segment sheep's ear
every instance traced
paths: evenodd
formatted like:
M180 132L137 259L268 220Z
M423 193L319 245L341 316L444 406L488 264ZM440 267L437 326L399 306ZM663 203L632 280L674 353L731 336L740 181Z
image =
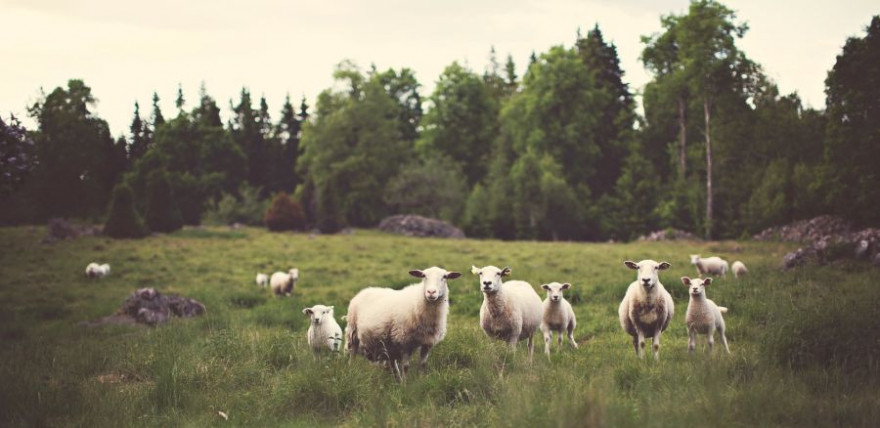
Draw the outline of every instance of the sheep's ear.
M549 291L550 289L548 284L543 284L542 286L541 284L541 288L545 290Z
M630 269L634 270L638 270L638 264L632 261L628 261L628 260L624 262L625 266L626 266Z
M460 277L462 275L458 272L448 272L447 275L447 279L455 279Z
M667 262L664 261L659 264L658 267L659 270L665 270L671 267L671 265Z
M422 271L418 270L413 270L409 272L410 275L414 277L423 278L425 277L425 275Z
M687 277L688 276L684 276L682 277L681 278L681 282L684 284L682 285L690 286L691 282L691 278Z
M311 308L306 308L302 311L304 315L308 315L310 316L313 312Z
M711 277L707 277L703 282L703 286L706 286L711 284L712 283L712 279Z
M475 275L479 275L480 273L480 269L475 266L472 266L471 271L472 274Z
M512 272L510 267L507 266L503 268L501 272L501 276L509 276L511 273Z
M569 283L563 283L561 287L562 290L566 290L570 288L571 286L571 284Z
M329 306L329 308L331 311L334 310L334 306Z

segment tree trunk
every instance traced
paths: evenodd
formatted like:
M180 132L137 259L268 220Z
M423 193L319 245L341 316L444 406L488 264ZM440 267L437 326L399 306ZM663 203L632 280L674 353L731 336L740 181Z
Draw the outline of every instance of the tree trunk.
M686 121L685 117L686 109L686 104L683 96L679 95L678 99L679 115L679 129L680 133L679 140L679 174L680 178L684 179L686 175Z
M706 207L706 239L711 239L712 235L713 217L713 200L712 177L712 157L710 123L710 103L707 97L704 101L705 128L706 150L706 160L707 164L706 175L706 188L707 192Z

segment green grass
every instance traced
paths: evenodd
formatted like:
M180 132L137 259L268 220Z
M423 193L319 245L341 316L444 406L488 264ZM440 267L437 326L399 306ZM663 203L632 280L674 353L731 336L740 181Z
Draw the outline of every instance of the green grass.
M876 269L858 262L781 272L776 268L790 245L750 242L594 244L417 239L360 230L351 235L271 234L259 229L187 229L174 234L130 241L91 237L49 245L39 244L44 227L0 228L0 426L323 426L877 426L880 422L880 321ZM361 359L313 358L306 345L307 320L301 309L316 304L335 305L337 318L345 314L348 300L363 286L401 287L413 281L406 272L435 265L466 274L451 283L451 313L448 337L433 350L426 373L411 373L405 385L398 384L388 372ZM540 352L530 365L523 347L511 354L502 343L487 340L477 325L481 295L469 268L488 264L512 266L514 279L524 279L536 286L549 281L571 282L580 350L565 347L548 361ZM676 300L676 315L664 338L660 363L635 358L629 337L620 330L616 310L627 286L636 276L621 263L624 259L668 260L673 266L660 277ZM694 273L687 256L692 253L717 254L746 262L752 274L743 280L719 279L708 288L709 297L731 310L726 316L732 355L706 354L703 340L696 355L688 355L684 315L687 305L686 289L677 278ZM153 328L125 326L81 327L76 323L110 314L138 286L194 297L208 306L207 315ZM298 266L302 277L292 298L276 298L254 284L254 273L283 270ZM91 261L111 263L112 275L100 280L86 280L82 269Z

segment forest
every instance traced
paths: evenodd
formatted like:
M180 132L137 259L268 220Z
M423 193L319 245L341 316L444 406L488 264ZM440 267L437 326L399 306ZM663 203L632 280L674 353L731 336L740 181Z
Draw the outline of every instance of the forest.
M198 100L184 100L182 88L176 95L176 112L161 111L157 93L150 109L135 104L129 132L114 138L106 121L93 113L96 96L84 80L72 79L27 108L37 126L27 130L15 116L0 121L0 225L43 223L54 217L82 219L141 236L148 230L171 231L185 225L240 223L258 225L271 222L267 211L273 198L295 214L291 228L332 233L347 227L369 228L393 213L417 214L448 220L473 237L526 240L627 241L654 230L676 228L710 239L735 239L750 236L768 227L823 214L835 214L860 226L880 226L880 177L876 168L880 149L880 16L868 17L864 32L845 41L825 81L825 109L805 108L796 93L784 94L738 44L749 28L730 8L714 0L695 0L685 14L661 16L662 32L642 36L641 61L653 78L638 95L628 85L614 44L606 41L598 24L584 34L578 30L571 45L532 53L522 77L510 55L503 59L489 46L490 60L482 72L453 61L436 79L434 92L424 95L412 69L364 68L343 59L332 74L336 82L313 101L287 99L278 111L243 87L239 99L231 102L229 120L223 124L220 105L203 85ZM137 225L122 225L113 212L127 211Z

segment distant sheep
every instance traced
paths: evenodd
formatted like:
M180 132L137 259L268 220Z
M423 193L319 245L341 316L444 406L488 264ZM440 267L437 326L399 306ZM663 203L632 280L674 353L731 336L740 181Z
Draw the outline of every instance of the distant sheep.
M269 283L269 276L263 273L258 273L257 272L255 282L256 280L256 284L262 287L267 287Z
M639 358L643 358L647 338L653 338L652 346L655 360L659 359L660 344L662 332L666 329L674 314L674 302L659 280L659 271L668 269L671 265L666 262L658 262L651 260L643 260L637 263L628 260L624 262L627 267L638 271L637 280L631 283L619 307L619 317L622 329L632 336L634 349Z
M550 345L552 338L552 332L557 332L558 349L562 350L563 332L565 331L572 346L577 350L578 346L573 337L573 331L576 326L576 318L570 303L563 296L563 291L568 289L572 286L568 283L564 283L553 282L542 285L541 288L547 291L547 297L543 303L543 317L541 328L544 336L545 348L545 354L550 355Z
M731 265L731 269L733 273L735 278L739 278L747 274L749 272L748 271L745 265L740 261L736 261Z
M449 291L447 281L460 277L460 273L447 271L438 267L432 267L427 269L409 271L410 275L422 279L419 283L410 285L400 290L372 287L361 290L349 303L345 331L345 348L350 356L361 354L369 360L376 362L388 362L390 368L400 378L405 378L409 365L410 356L416 351L420 351L420 368L424 370L430 350L446 336L449 305Z
M316 305L310 308L304 308L302 312L310 318L310 325L307 334L308 343L312 350L317 353L327 349L333 352L337 352L341 349L342 335L342 329L336 321L334 317L334 306Z
M696 346L696 334L703 334L707 335L708 351L712 350L714 343L714 333L718 329L725 351L729 354L729 348L725 333L725 323L722 315L728 311L726 307L719 307L711 300L706 297L705 287L711 284L712 278L701 279L697 278L682 277L681 280L683 284L689 287L690 298L686 315L686 323L689 335L689 352L693 353Z
M85 276L92 278L101 278L106 276L110 274L110 264L103 264L99 265L98 263L91 262L93 263L88 264L85 270Z
M708 275L725 276L729 268L728 262L718 257L701 258L700 255L690 255L691 262L696 268L699 276Z
M484 299L480 311L480 325L487 336L506 341L514 351L519 340L528 339L529 359L532 359L534 347L533 336L542 323L543 313L543 305L541 299L529 283L517 280L502 282L502 277L510 275L511 271L509 267L501 269L494 266L487 266L482 268L472 267L472 274L479 276L480 288L484 295Z
M271 290L277 295L281 295L290 296L294 290L298 277L298 269L294 268L287 273L281 272L277 272L273 273L270 279Z

